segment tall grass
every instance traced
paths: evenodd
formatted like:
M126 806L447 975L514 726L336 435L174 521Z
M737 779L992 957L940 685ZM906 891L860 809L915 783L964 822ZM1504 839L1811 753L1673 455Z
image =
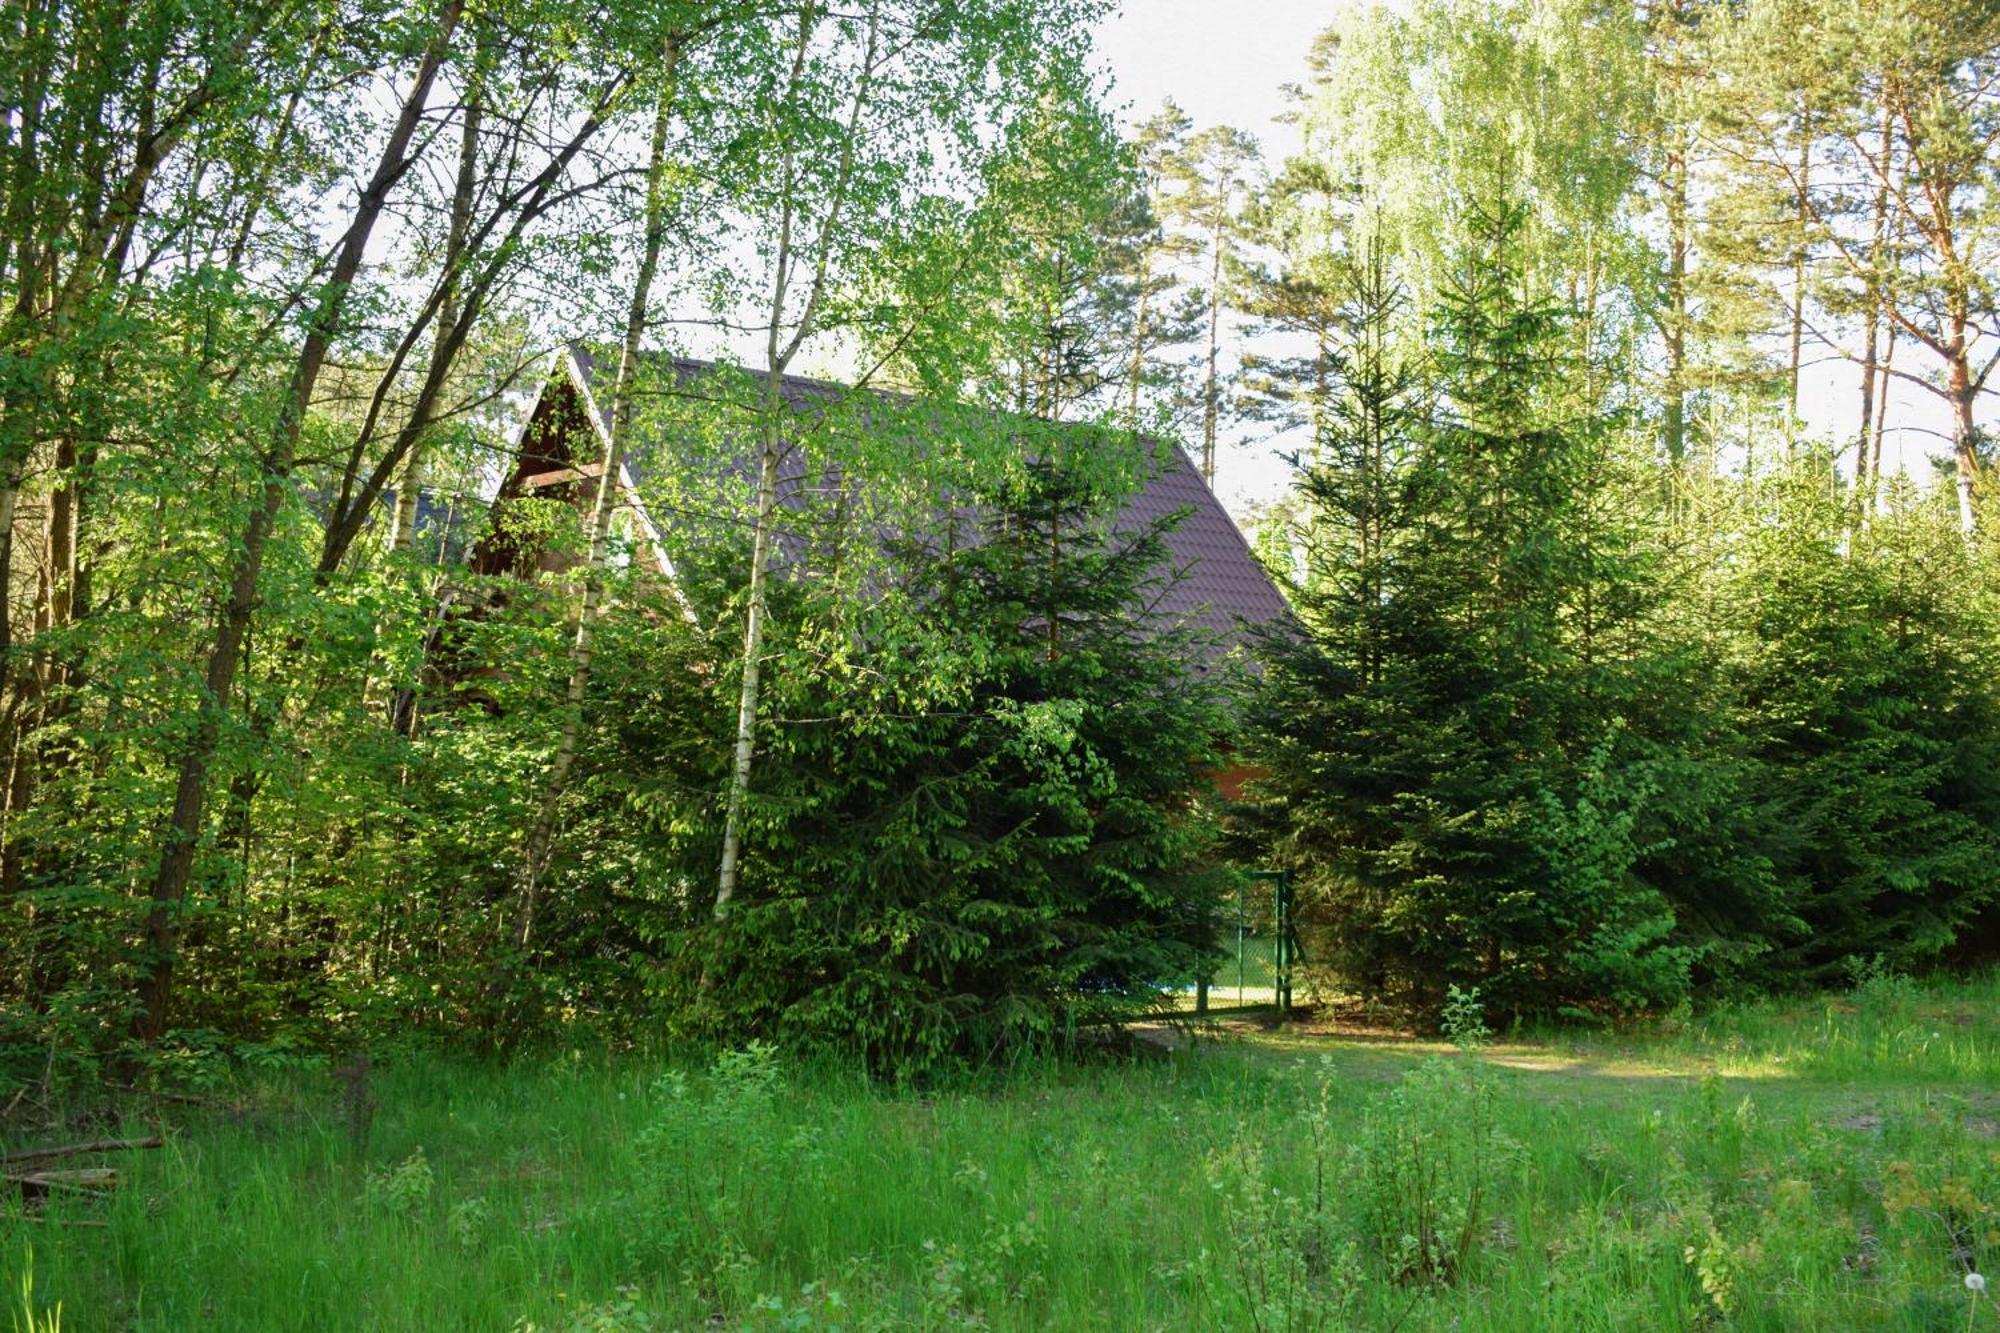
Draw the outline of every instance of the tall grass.
M697 1068L584 1053L502 1068L412 1058L383 1063L367 1090L380 1109L360 1117L327 1074L308 1071L233 1088L211 1107L169 1107L167 1148L131 1156L111 1198L59 1198L39 1217L0 1203L0 1271L17 1300L13 1328L82 1330L1198 1328L1613 1329L2000 1329L2000 1314L1964 1286L1966 1271L2000 1269L2000 978L1730 1010L1647 1036L1565 1035L1465 1054L1296 1034L1222 1039L1170 1057L1093 1067L1024 1069L977 1088L925 1095L876 1088L838 1071L791 1069L769 1051L738 1052Z

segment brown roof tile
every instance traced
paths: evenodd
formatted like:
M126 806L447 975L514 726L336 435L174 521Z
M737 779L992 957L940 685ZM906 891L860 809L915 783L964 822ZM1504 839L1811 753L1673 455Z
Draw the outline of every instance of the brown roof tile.
M1243 626L1275 622L1289 617L1287 604L1219 500L1178 445L1154 442L1163 464L1128 502L1117 525L1131 531L1185 510L1183 519L1167 538L1176 580L1159 602L1157 612L1172 620L1212 629L1231 641L1239 639ZM786 375L781 390L791 405L804 410L853 392L848 386L809 377ZM690 381L718 370L718 363L671 357L666 360L676 378ZM596 363L588 348L571 348L586 384L593 380ZM609 405L599 400L600 413Z

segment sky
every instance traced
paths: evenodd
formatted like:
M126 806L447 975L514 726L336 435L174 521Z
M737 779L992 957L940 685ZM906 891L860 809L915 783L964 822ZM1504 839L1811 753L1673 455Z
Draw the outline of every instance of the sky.
M1315 36L1331 23L1340 6L1323 0L1129 0L1099 26L1096 50L1114 82L1113 105L1122 105L1128 124L1144 118L1171 95L1198 125L1230 124L1258 136L1270 157L1281 158L1297 143L1291 128L1270 123L1283 109L1280 86L1304 78L1304 57Z
M1282 85L1303 80L1305 56L1314 37L1334 20L1350 0L1128 0L1100 24L1096 36L1097 58L1112 84L1109 100L1128 127L1141 121L1171 95L1198 127L1228 123L1260 138L1267 165L1275 167L1299 144L1295 130L1272 122L1285 108ZM1239 439L1219 459L1215 491L1240 522L1284 490L1290 475L1277 452L1287 441ZM1946 449L1939 436L1950 434L1949 416L1939 401L1915 386L1900 383L1892 389L1884 468L1926 472L1926 457ZM1859 378L1855 368L1822 348L1802 375L1800 411L1809 434L1847 435L1858 408ZM1898 362L1929 369L1925 353L1905 345Z
M1306 55L1315 36L1331 23L1339 5L1325 0L1127 0L1119 10L1099 25L1096 44L1100 63L1113 82L1109 99L1129 128L1147 117L1171 96L1198 126L1229 124L1257 136L1269 163L1281 162L1299 144L1295 130L1272 122L1285 108L1281 86L1304 79ZM1219 457L1215 490L1240 522L1259 503L1277 497L1288 483L1288 472L1271 440L1241 440Z

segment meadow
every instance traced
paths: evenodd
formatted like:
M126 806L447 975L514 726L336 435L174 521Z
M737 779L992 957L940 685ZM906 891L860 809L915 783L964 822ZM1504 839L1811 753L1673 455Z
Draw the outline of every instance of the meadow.
M164 1148L103 1158L123 1179L103 1198L58 1193L41 1213L0 1202L0 1270L13 1330L291 1330L1026 1329L2000 1329L2000 1307L1967 1276L2000 1274L2000 975L1919 984L1888 977L1810 1001L1728 1007L1638 1030L1482 1035L1476 1012L1461 1006L1452 1044L1325 1018L1272 1027L1222 1019L1207 1036L1079 1063L1002 1070L955 1090L888 1089L754 1048L695 1063L585 1050L505 1066L383 1054L363 1081L302 1060L226 1075L191 1065L199 1096L131 1105L124 1120L81 1129L164 1134ZM50 1139L48 1127L0 1141L0 1151Z

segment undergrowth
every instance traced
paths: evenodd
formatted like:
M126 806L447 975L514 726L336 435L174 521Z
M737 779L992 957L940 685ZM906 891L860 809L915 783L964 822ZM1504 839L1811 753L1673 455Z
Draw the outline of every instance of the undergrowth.
M1745 1007L1643 1034L1564 1034L1529 1043L1486 1034L1475 996L1457 997L1446 1043L1366 1041L1297 1030L1233 1036L1155 1059L1088 1068L1030 1067L989 1083L917 1096L827 1069L800 1069L764 1045L685 1065L587 1053L505 1067L386 1059L367 1074L371 1122L355 1132L353 1070L295 1068L206 1081L205 1102L131 1106L125 1132L163 1123L168 1146L115 1161L124 1181L103 1200L58 1192L43 1209L0 1203L0 1263L11 1330L354 1329L670 1330L689 1329L1223 1328L1285 1333L1348 1329L2000 1329L1984 1278L2000 1267L2000 978L1922 986L1877 978L1809 1003Z

